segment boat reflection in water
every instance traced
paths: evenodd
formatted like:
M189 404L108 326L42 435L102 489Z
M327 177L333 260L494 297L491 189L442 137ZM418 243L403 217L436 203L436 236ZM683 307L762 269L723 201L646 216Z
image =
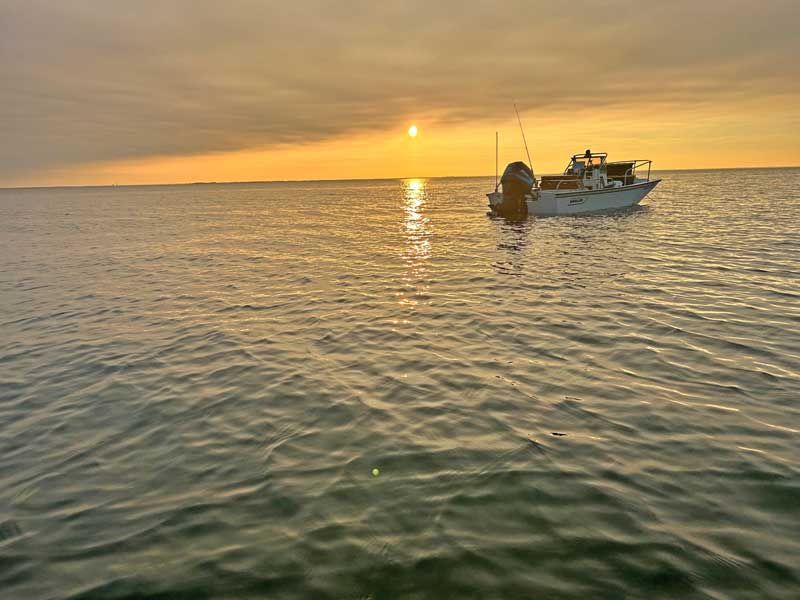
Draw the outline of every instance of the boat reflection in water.
M532 221L528 219L527 215L513 218L492 215L492 219L497 226L497 248L505 256L505 260L499 260L493 264L498 273L518 276L524 273L524 252L530 241L531 230L533 226Z

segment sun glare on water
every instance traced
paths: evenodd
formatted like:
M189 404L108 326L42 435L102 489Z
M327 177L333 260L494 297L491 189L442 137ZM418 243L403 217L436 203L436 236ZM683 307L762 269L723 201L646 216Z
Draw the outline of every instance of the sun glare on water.
M413 138L417 136L418 132L417 126L416 125L412 125L408 130L408 135Z

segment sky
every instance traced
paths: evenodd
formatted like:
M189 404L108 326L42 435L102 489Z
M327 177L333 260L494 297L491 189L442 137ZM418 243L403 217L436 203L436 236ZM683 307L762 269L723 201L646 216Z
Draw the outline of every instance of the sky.
M419 0L368 2L341 0L156 0L0 0L0 186L72 185L473 175L491 175L495 168L494 133L499 130L501 164L526 157L513 106L517 103L536 173L560 172L572 154L587 149L610 152L610 159L650 158L656 169L800 165L800 6L796 0L547 1ZM412 123L420 129L416 139L406 133Z

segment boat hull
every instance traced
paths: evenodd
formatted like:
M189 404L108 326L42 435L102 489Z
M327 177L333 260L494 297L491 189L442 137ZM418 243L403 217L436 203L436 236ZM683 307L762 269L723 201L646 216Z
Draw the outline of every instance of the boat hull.
M617 210L637 205L660 181L661 179L641 182L618 188L608 188L601 190L571 190L567 191L545 190L535 190L525 197L529 215L546 216L569 215L603 212ZM501 191L487 194L490 208L497 213L502 213L503 196Z
M540 190L537 198L532 198L527 201L528 213L540 216L568 215L601 212L616 210L637 205L661 180L651 180L617 188L607 188L599 190L571 190L567 191L547 190Z

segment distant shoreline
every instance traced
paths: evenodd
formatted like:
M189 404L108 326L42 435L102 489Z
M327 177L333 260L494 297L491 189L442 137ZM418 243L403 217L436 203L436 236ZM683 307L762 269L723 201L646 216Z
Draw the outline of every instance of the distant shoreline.
M410 179L471 179L494 178L494 174L488 175L457 175L428 177L424 176L414 177L360 178L292 180L267 180L190 182L168 183L115 184L68 185L0 187L0 191L41 190L46 189L73 189L155 187L233 185L275 184L329 183L400 181ZM707 168L685 169L653 169L653 173L720 171L747 171L800 169L800 165L795 166L741 167Z

